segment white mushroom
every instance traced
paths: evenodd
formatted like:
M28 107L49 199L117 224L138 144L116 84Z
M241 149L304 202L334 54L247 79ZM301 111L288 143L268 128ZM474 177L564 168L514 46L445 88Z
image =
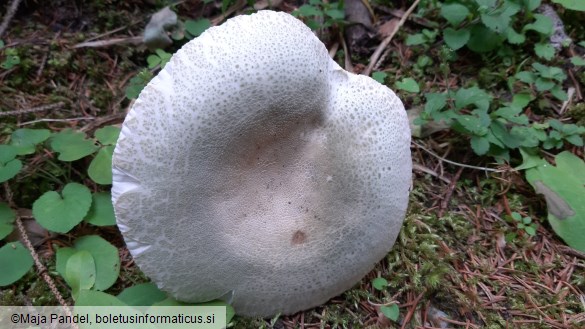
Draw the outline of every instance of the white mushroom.
M352 287L390 250L400 229L406 210L411 177L410 132L405 110L400 100L392 91L368 77L351 74L340 68L328 55L326 48L304 24L289 14L263 11L249 16L239 16L209 30L180 49L143 91L126 118L113 157L113 200L118 224L137 265L163 290L182 301L199 302L230 296L237 313L245 315L270 316L280 312L288 314L316 306Z

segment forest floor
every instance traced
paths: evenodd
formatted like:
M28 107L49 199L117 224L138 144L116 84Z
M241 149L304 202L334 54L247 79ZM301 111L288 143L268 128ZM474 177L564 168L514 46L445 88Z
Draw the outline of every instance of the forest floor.
M556 235L548 223L545 199L536 194L521 172L504 160L498 163L488 156L477 156L469 145L468 138L449 128L413 140L414 179L408 213L394 248L358 285L322 306L296 314L268 319L249 319L236 316L229 326L237 328L585 328L585 254L569 247ZM144 27L152 14L161 9L164 1L128 0L32 1L23 1L0 39L4 44L0 48L0 142L5 142L17 128L45 128L55 133L69 127L92 136L99 127L120 124L133 101L127 97L128 86L138 81L134 78L148 66L147 56L154 54L140 42ZM422 1L412 13L404 13L413 3L409 1L382 1L371 4L378 19L397 25L400 18L410 15L389 44L391 51L374 71L386 73L385 83L393 89L397 81L411 76L419 81L420 93L397 90L407 109L423 107L422 93L478 83L495 95L503 95L500 89L512 65L493 55L478 55L462 49L455 60L445 61L440 39L419 46L406 44L407 37L426 31L437 34L437 10L431 10L433 1ZM26 157L24 169L13 179L3 184L0 199L29 218L33 202L46 191L63 187L47 176L67 181L74 178L94 192L109 191L109 186L96 184L84 174L91 158L82 159L65 168L55 168L48 160L56 156L48 148ZM58 246L70 246L77 237L89 234L100 235L118 248L121 261L120 277L108 293L115 294L132 285L148 281L134 264L116 227L98 227L83 223L66 234L41 233L36 245L36 251L68 303L73 303L69 287L56 271L55 250ZM359 73L367 69L371 55L383 39L370 31L366 41L340 42L338 24L317 31L340 65ZM22 279L0 290L0 305L57 305L57 300L39 273L32 268ZM182 20L208 18L213 26L223 23L222 2L183 1L174 7ZM555 112L562 102L549 97L538 102L544 110L534 113L576 123L585 116L576 111ZM227 0L223 4L229 16L268 7L260 0L257 4ZM573 69L564 83L579 92L584 86L583 70ZM532 219L537 234L531 234L511 218L515 213ZM565 22L568 33L576 40L585 40L584 28ZM398 305L399 317L395 322L383 314L392 305ZM299 7L299 3L278 1L278 10L291 11ZM563 148L583 158L583 148L564 143ZM564 19L582 22L584 17L561 10ZM174 53L187 40L178 40L162 53ZM428 60L436 63L421 67L413 64ZM376 278L386 279L382 287L376 286ZM155 64L147 70L155 74L159 67ZM344 47L352 51L352 56L346 59ZM570 55L558 54L559 61L566 60ZM518 164L517 151L510 160Z

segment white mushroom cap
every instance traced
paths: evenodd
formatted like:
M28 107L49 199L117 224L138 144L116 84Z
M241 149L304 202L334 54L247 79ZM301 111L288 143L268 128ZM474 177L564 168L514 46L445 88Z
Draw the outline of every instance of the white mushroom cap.
M402 103L392 91L368 77L351 74L340 68L329 56L325 47L303 23L289 14L263 11L249 16L239 16L209 30L183 47L143 91L126 118L113 157L113 200L118 224L137 264L161 289L185 302L202 302L230 295L237 314L270 316L279 312L289 314L318 305L352 287L390 250L400 229L406 210L411 179L410 134L408 120Z

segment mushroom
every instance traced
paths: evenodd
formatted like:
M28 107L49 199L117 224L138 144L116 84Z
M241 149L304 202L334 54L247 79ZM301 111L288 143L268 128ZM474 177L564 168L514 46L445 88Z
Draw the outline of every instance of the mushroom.
M164 291L182 302L202 302L220 298L229 298L238 314L250 316L271 316L278 313L289 314L316 306L352 287L390 250L399 232L406 210L411 179L410 130L403 104L392 91L370 78L346 72L329 57L327 49L301 21L286 13L262 11L255 14L232 18L221 26L211 28L179 50L161 72L146 86L125 119L113 157L113 181L112 196L118 225L137 265Z

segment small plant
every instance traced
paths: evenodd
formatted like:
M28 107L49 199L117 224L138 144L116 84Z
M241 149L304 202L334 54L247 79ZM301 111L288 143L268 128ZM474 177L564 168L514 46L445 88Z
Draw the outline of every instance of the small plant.
M344 24L345 13L344 12L343 2L332 2L328 3L320 0L309 0L309 4L303 5L293 12L292 14L296 17L306 18L306 23L310 28L314 30L322 28L328 28L335 25L339 26Z
M162 69L168 62L171 58L172 56L173 55L161 49L156 49L154 54L149 55L147 58L148 67L149 69L153 69L157 67L158 65Z
M531 236L535 236L538 225L537 224L533 222L532 218L528 216L524 217L522 217L519 213L515 212L512 212L511 215L512 220L516 223L517 228L522 231Z
M562 101L567 100L567 95L562 86L563 82L567 77L561 68L547 66L540 63L533 63L532 66L534 70L518 72L514 77L516 79L510 79L509 82L510 87L517 80L534 86L537 92L550 92L553 96Z
M0 67L7 70L13 68L18 65L21 61L17 50L13 48L6 48L4 54L4 58L0 64ZM5 47L4 41L0 40L0 49Z
M540 14L532 14L534 10L540 6L540 0L531 0L522 2L510 0L476 0L474 1L455 1L441 5L440 14L450 25L443 30L443 37L446 44L454 50L467 46L470 50L480 53L486 53L500 48L506 42L511 45L523 44L526 40L527 31L534 31L546 37L552 33L552 22L550 18ZM522 11L526 12L528 17L535 17L534 21L525 25L518 30L517 24L523 15L517 15ZM548 58L552 49L554 55L554 49L542 45L536 53Z

